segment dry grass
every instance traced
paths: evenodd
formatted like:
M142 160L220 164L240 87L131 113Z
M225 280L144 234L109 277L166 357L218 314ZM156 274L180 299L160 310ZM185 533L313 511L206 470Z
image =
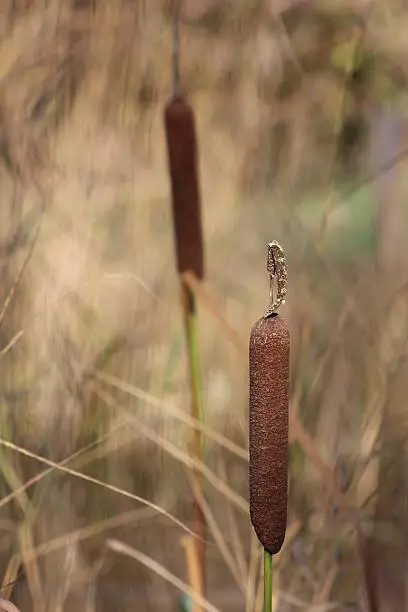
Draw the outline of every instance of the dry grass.
M180 589L194 597L189 585L181 534L192 529L192 469L198 469L207 481L201 505L209 526L207 599L199 604L211 610L261 610L261 558L247 515L247 338L252 321L262 312L267 300L264 243L275 237L286 247L290 268L290 296L286 310L292 333L291 446L290 517L285 548L275 561L275 610L344 610L347 602L364 611L367 586L371 611L393 609L404 601L407 540L406 494L407 290L405 139L407 12L402 2L293 1L185 0L181 50L183 84L197 115L207 267L206 286L186 277L197 296L206 423L201 426L190 417L182 324L173 251L162 111L171 90L171 26L168 1L3 0L0 15L0 175L2 180L0 351L2 373L0 433L0 544L4 599L12 598L23 612L176 609ZM206 462L198 464L190 455L191 434L197 428L206 435ZM355 144L356 126L363 130Z

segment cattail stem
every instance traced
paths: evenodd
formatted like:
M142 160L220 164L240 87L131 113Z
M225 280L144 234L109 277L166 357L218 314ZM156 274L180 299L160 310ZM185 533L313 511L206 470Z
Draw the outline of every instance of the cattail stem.
M265 549L264 550L264 612L272 612L272 554Z
M203 415L201 389L200 369L199 364L198 336L197 329L196 302L195 295L188 286L182 282L182 292L183 310L185 314L185 323L189 363L190 367L190 372L193 400L193 412L194 416L198 421L203 422ZM199 431L200 446L203 446L202 434Z
M200 372L196 309L196 301L195 296L191 289L182 280L181 284L183 312L188 355L191 391L192 407L192 414L197 421L202 425L204 420L203 415ZM200 594L204 594L205 590L205 518L202 511L200 503L196 499L195 510L195 531L198 538L196 541L199 565ZM204 438L201 430L196 429L194 433L194 452L198 461L202 464L204 451ZM201 471L195 470L194 475L195 485L199 495L203 495L203 477Z

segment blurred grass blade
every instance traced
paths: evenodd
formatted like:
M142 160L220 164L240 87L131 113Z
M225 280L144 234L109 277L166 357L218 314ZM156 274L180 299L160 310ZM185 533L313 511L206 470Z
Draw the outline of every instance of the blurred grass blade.
M111 375L96 371L92 374L102 382L115 387L126 393L151 405L156 407L191 427L200 431L210 440L215 442L243 460L248 462L248 454L246 450L207 425L201 423L195 418L191 416L167 402L143 390L132 384Z
M108 539L106 543L108 548L118 553L134 559L138 561L186 595L208 612L220 612L220 610L213 605L188 585L173 574L168 571L165 567L146 555L131 547L115 539Z
M34 459L59 471L111 491L124 497L134 500L155 510L159 513L165 516L171 521L177 525L184 531L194 536L194 533L181 521L169 512L156 504L142 497L93 477L57 463L29 451L4 439L0 438L0 445L1 445L22 455Z

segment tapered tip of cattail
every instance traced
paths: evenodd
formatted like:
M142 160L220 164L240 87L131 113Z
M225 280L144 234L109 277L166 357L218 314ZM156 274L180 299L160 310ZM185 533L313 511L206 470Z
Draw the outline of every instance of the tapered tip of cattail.
M204 263L200 190L198 172L197 145L194 114L190 105L180 96L175 96L165 107L165 122L168 158L171 182L173 222L175 236L177 263L177 267L180 274L187 271L192 271L201 280L204 276Z
M287 515L288 449L289 359L290 336L286 323L280 316L274 315L268 318L262 318L255 323L251 331L249 349L250 395L249 449L250 453L249 473L250 493L250 510L251 520L258 538L266 550L272 554L279 552L285 538Z

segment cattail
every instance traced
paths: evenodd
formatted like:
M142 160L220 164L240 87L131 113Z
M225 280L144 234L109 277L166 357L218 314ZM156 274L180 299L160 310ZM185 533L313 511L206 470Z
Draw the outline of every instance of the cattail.
M201 220L201 206L197 164L197 147L194 114L190 105L180 96L176 96L168 104L165 109L165 123L172 196L173 220L178 270L180 274L187 271L191 271L201 280L204 275L203 242Z
M184 317L190 375L192 407L192 415L202 424L204 416L202 406L195 296L190 287L183 278L183 273L192 272L200 282L204 276L203 238L202 234L200 189L198 176L197 147L194 113L191 107L180 94L178 17L176 13L174 21L173 77L174 95L166 107L164 112L172 202L173 223L175 240L177 267L180 276L182 303ZM195 468L194 477L197 494L195 506L195 529L197 537L196 548L198 565L197 588L202 597L205 592L205 536L206 530L205 519L199 500L203 492L202 474ZM203 461L204 441L202 432L197 429L195 433L194 445L196 458L199 462ZM196 604L195 611L201 612L201 606Z
M258 538L266 551L271 554L275 554L280 550L285 537L287 514L288 446L289 356L290 338L287 326L283 319L274 312L282 301L282 286L286 294L286 266L281 248L275 243L271 243L269 247L268 268L272 280L277 276L278 288L277 299L268 310L267 315L256 322L251 330L249 350L250 396L250 421L249 425L250 441L249 447L250 453L249 475L251 520Z

